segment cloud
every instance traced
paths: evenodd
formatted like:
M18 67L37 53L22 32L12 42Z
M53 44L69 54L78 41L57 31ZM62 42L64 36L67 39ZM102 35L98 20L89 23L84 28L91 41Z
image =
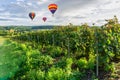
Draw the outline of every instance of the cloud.
M4 19L0 18L0 21L15 21L12 19L8 19L2 18Z
M103 25L104 21L102 20L111 18L115 15L117 15L119 19L120 17L119 15L120 11L120 1L118 0L1 0L0 7L0 24L3 25L13 24L15 25L19 24L28 25L38 25L61 24L68 24L70 22L74 24L78 25L82 23L88 22L89 24L91 23L95 23L99 25ZM50 16L52 15L50 11L48 9L48 5L51 3L56 3L58 6L58 10L56 12L54 17ZM28 15L30 11L34 11L36 13L36 17L35 17L34 21L31 22L31 21ZM42 18L44 16L46 16L48 18L46 22L47 23L43 23Z
M90 23L88 22L97 22L98 19L99 21L102 17L102 19L109 18L113 17L114 15L118 15L120 11L119 10L120 1L116 0L113 1L109 0L99 1L101 0L87 0L83 1L83 0L82 1L76 0L76 2L72 0L68 2L68 0L66 0L62 6L61 9L63 8L63 10L59 11L59 12L58 14L62 17L70 15L69 16L69 17L73 17L72 19L75 18L73 19L77 21L79 20L79 22L77 22L78 24L86 21L86 22ZM85 18L80 18L81 15L81 17L84 16ZM75 15L79 16L78 17L74 17ZM61 5L63 3L59 1ZM74 23L76 22L74 21L73 21ZM110 7L113 6L112 8ZM98 24L101 25L103 24ZM81 22L80 20L81 19Z

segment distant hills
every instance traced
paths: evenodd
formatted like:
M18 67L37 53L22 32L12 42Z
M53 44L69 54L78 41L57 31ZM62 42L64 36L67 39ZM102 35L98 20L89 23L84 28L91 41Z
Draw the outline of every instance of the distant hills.
M0 30L4 30L17 29L22 29L20 30L24 29L22 30L28 29L26 30L30 29L29 30L42 29L52 29L56 26L54 25L45 25L47 26L44 25L42 26L0 26ZM58 26L57 25L57 27L58 27Z
M32 26L31 29L52 29L56 26Z

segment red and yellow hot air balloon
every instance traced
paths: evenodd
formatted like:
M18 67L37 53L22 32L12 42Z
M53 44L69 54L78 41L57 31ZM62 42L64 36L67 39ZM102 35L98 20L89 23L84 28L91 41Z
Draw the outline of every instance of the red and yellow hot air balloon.
M54 15L54 14L58 8L57 4L53 4L55 3L51 4L48 6L48 8L53 15Z
M34 12L30 12L29 15L29 16L31 19L32 21L35 17L35 13Z
M47 19L48 18L44 17L41 19L45 22Z

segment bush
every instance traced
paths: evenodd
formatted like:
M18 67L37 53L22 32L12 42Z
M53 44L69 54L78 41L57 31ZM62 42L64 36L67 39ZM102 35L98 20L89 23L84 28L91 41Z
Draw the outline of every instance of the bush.
M53 58L49 56L43 56L37 55L35 56L34 54L34 58L32 55L30 58L30 62L29 62L32 67L32 68L36 68L37 70L37 68L43 70L41 71L46 70L53 64Z
M87 66L88 62L87 62L86 58L82 58L78 60L77 63L78 66L80 70L83 70L87 68Z
M54 68L54 67L50 69L47 74L46 79L47 80L67 80L67 76L65 75L67 74L63 69L59 68Z

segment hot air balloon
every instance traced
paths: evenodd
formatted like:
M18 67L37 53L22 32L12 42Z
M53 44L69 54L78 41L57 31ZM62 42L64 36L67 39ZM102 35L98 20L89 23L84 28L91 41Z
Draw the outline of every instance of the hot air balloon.
M54 17L54 14L56 11L58 7L57 4L50 4L48 7L48 8L53 15Z
M31 19L32 21L35 17L35 13L34 12L30 12L29 15L29 16Z
M46 17L43 17L43 18L44 23L47 19Z

